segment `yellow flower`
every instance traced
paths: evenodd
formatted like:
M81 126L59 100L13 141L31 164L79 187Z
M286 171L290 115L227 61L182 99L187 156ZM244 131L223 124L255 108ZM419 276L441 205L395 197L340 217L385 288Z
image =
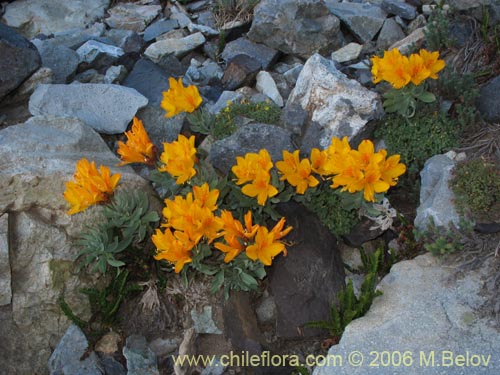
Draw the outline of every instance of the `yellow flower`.
M315 177L311 175L311 166L308 159L299 160L299 150L295 150L292 154L284 149L283 154L283 161L279 161L276 163L276 167L282 175L281 180L287 180L289 184L295 187L298 194L304 194L308 187L315 187L320 183Z
M430 73L429 77L432 79L438 79L437 73L443 69L446 65L444 60L439 60L439 52L435 51L436 52L429 52L425 49L421 49L419 54L423 61L423 63L426 68Z
M320 175L321 176L327 175L328 173L325 169L328 159L328 154L326 150L320 150L316 148L313 148L310 153L311 167L312 171Z
M223 210L221 213L221 219L223 223L223 234L225 238L238 237L245 241L254 237L259 225L252 225L252 215L251 211L248 211L244 218L245 220L245 229L240 221L234 218L231 212L227 210Z
M184 87L182 82L182 78L179 78L177 82L174 78L170 77L169 80L169 90L163 93L163 99L160 106L167 112L165 117L170 118L180 113L186 112L192 113L202 103L202 99L196 86L192 85Z
M431 73L424 63L424 61L421 56L416 54L412 54L409 59L408 70L411 77L411 82L415 85L420 85L425 79L429 78Z
M181 185L194 176L196 173L194 166L198 160L196 156L196 149L194 145L195 137L191 136L189 139L179 133L178 140L171 143L164 143L164 151L159 158L164 165L157 170L163 172L167 172L172 176L177 178L176 183Z
M386 153L385 149L380 151L383 152L384 158L380 164L380 168L381 176L382 180L386 182L391 186L396 186L398 177L405 173L406 169L406 166L400 162L400 155L393 155L385 160Z
M278 194L278 190L269 182L271 177L269 173L263 170L258 170L255 177L250 184L243 186L242 191L245 195L252 197L257 197L257 201L259 205L264 206L268 198L270 198Z
M246 248L246 253L247 257L254 261L258 259L266 266L270 266L274 257L285 250L285 245L275 239L275 233L269 232L267 228L260 226L255 237L255 243L251 245Z
M217 189L210 190L208 183L205 183L201 186L193 186L193 190L194 198L195 202L201 207L205 207L214 212L217 208L217 200L219 196L219 190Z
M224 260L225 263L229 263L231 261L237 256L244 250L245 250L245 246L241 242L238 237L233 236L231 237L223 237L227 244L220 242L214 243L214 247L223 252L226 253Z
M111 176L110 169L104 166L100 166L98 171L94 162L90 162L84 158L77 162L76 167L76 171L74 175L74 181L70 181L66 183L66 189L64 193L65 200L71 205L71 209L67 213L71 215L82 211L90 206L98 203L107 201L113 193L122 175L118 174Z
M142 163L150 165L154 165L156 157L156 148L150 139L143 125L142 121L135 117L134 118L132 127L130 131L125 132L127 139L126 144L119 140L118 144L119 146L117 151L123 161L119 166L131 163Z
M153 257L157 260L166 260L175 265L175 273L180 273L185 264L192 262L191 251L194 245L189 239L189 238L182 233L177 231L173 235L170 229L166 229L164 233L159 229L157 229L155 234L152 236L152 240L157 249L157 254Z

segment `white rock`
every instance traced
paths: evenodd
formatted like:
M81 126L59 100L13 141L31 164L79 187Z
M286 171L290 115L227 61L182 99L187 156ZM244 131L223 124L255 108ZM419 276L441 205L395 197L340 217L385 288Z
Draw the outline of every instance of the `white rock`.
M104 83L108 84L119 83L125 78L128 72L125 66L121 65L117 66L111 66L111 67L107 69L104 79Z
M89 40L77 49L76 51L80 58L80 62L85 62L91 64L95 62L99 57L101 55L106 55L110 57L115 59L123 55L124 51L118 47L93 40Z
M145 5L130 3L120 3L108 10L110 17L105 19L106 23L110 28L132 30L138 32L143 31L149 23L155 19L161 11L162 7L159 5Z
M261 71L257 74L256 81L256 89L260 92L264 94L271 99L274 103L280 107L283 107L284 103L283 104L283 99L280 94L276 84L270 73L265 71Z
M341 63L357 59L358 58L363 46L357 43L350 43L345 46L339 49L331 54L331 59L340 63Z
M148 57L153 61L158 63L162 56L169 54L174 54L177 58L193 50L201 45L205 43L205 38L202 33L199 32L183 38L177 39L166 39L158 41L152 44L148 47L144 53Z

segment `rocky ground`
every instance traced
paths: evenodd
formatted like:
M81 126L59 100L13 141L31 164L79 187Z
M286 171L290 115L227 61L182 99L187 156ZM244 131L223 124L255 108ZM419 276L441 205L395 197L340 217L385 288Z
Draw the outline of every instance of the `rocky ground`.
M359 267L359 246L371 249L394 238L359 226L340 244L314 216L299 207L286 207L298 243L286 258L277 259L259 294L234 293L226 303L222 296L211 295L203 279L188 287L173 279L154 308L145 308L149 293L157 293L150 284L145 294L123 304L120 314L121 324L98 341L87 337L62 314L57 301L61 295L83 318L90 315L88 303L78 289L100 282L90 275L74 272L75 238L85 225L99 218L98 206L70 218L63 198L64 184L73 175L75 162L84 157L117 170L116 144L135 115L142 120L152 140L160 147L186 131L183 114L167 120L159 103L169 86L168 77L183 77L184 83L198 85L207 111L217 114L231 101L270 102L281 108L281 123L271 124L242 121L232 136L200 145L215 168L227 174L236 156L266 148L275 161L281 159L281 151L299 149L307 154L313 147L327 147L332 136L348 136L354 143L372 134L374 124L384 116L381 99L371 82L369 57L378 51L398 47L402 52L425 45L433 0L382 0L360 1L316 0L261 0L253 12L237 7L246 1L206 1L17 0L0 3L0 332L0 363L5 374L236 374L291 374L293 367L198 366L194 369L174 368L171 354L224 354L230 351L258 354L265 350L304 357L310 354L327 354L326 332L304 327L305 322L324 319L346 281L343 263ZM344 365L309 368L316 375L385 373L406 374L498 374L500 370L498 323L498 227L492 226L487 233L474 233L465 242L465 251L451 258L437 258L427 253L396 264L378 285L383 295L376 298L368 313L348 326L340 342L327 352L344 358ZM448 63L465 72L486 66L491 70L477 79L482 85L477 107L495 136L500 120L498 62L482 59L476 33L486 21L493 30L500 22L500 4L494 0L447 0L447 8L454 13L448 35L458 43L444 54ZM422 229L430 216L437 225L460 224L448 184L454 164L484 147L465 139L463 149L430 158L422 171L420 202L407 202L397 195L393 197L410 222ZM147 191L157 209L161 207L144 168L120 167L122 187ZM448 365L449 355L476 355L467 365ZM366 361L357 367L347 362L348 354L358 350ZM402 366L394 363L394 357L407 352ZM381 352L392 354L389 367ZM426 361L434 350L435 366ZM495 139L488 146L495 153ZM474 362L489 358L488 364Z

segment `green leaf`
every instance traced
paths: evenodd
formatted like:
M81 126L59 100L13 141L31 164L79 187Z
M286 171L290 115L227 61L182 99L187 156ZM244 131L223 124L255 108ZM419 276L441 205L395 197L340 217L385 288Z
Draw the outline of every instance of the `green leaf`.
M224 282L225 280L224 274L224 270L220 270L215 276L212 281L211 289L211 293L214 294L218 291Z
M258 287L258 283L256 279L250 275L244 272L241 272L239 276L240 276L242 282L251 289L255 289Z
M419 100L425 103L431 103L436 101L436 98L434 94L430 92L426 91L424 92L418 96L417 97Z
M125 265L127 265L123 262L115 259L108 259L107 262L110 266L115 267L121 267Z

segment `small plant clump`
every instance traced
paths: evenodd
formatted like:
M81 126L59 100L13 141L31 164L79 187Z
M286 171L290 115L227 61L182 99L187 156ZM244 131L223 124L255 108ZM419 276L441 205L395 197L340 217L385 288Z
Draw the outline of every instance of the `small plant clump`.
M450 185L455 194L457 207L462 214L477 220L497 220L500 216L500 170L497 164L490 161L482 159L475 159L459 163L456 167Z
M472 230L472 226L470 222L462 219L459 224L459 228L452 223L449 223L447 230L437 226L432 218L430 218L426 229L421 231L415 230L414 233L415 238L423 245L424 249L436 256L442 256L454 253L463 249L464 245L464 236Z
M444 8L445 1L441 0L433 10L429 17L427 27L424 32L426 39L426 43L428 48L436 51L450 48L454 46L454 41L449 38L450 23Z

